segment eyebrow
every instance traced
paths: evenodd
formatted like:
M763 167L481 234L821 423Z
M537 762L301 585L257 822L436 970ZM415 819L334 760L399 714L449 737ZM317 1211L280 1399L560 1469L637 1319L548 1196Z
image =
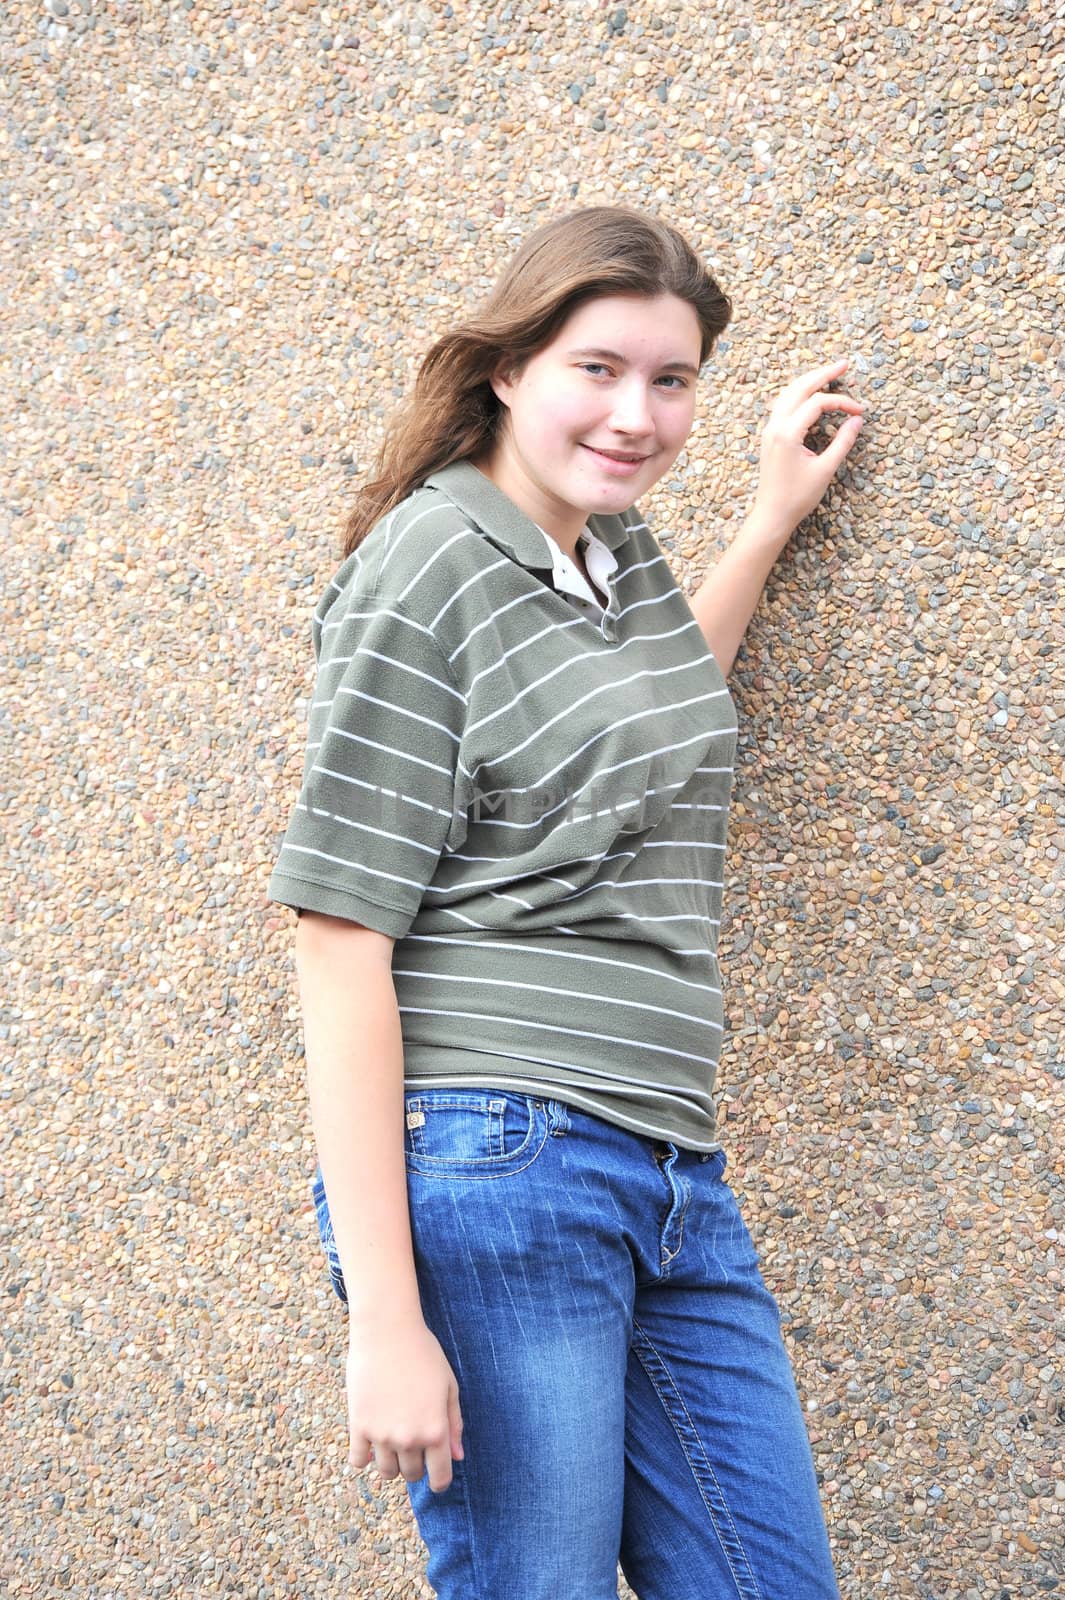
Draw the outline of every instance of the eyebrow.
M619 353L610 349L590 347L568 351L570 357L584 356L603 357L625 365L625 358ZM678 360L673 360L662 363L663 368L686 372L698 378L698 369L690 363Z

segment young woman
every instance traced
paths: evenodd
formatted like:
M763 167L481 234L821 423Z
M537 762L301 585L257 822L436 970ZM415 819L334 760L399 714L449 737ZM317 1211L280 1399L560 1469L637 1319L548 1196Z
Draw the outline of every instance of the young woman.
M318 1164L312 1188L334 1287L348 1307L350 1464L404 1477L441 1600L609 1600L619 1564L640 1600L827 1600L838 1595L807 1434L778 1315L725 1171L712 1094L724 1020L716 952L737 721L725 678L775 558L821 496L858 435L861 402L827 390L846 362L805 371L779 395L763 434L759 488L742 530L689 604L636 503L672 467L692 428L698 374L731 317L731 304L688 243L658 218L606 205L551 220L526 239L480 311L434 344L348 525L343 561L314 612L316 679L302 786L269 885L270 898L298 909L296 957ZM827 411L849 414L820 455L803 441Z

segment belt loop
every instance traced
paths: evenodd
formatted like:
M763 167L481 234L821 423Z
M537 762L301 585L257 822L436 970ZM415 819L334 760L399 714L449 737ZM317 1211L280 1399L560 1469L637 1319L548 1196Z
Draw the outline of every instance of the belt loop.
M571 1125L568 1110L564 1102L556 1099L549 1099L546 1104L550 1132L556 1136L564 1136L569 1130Z

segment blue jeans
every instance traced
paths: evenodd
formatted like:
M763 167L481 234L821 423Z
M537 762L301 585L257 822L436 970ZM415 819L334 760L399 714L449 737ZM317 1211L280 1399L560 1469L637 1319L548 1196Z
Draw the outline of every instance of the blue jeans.
M630 1132L563 1102L500 1089L440 1087L406 1092L405 1152L412 1233L423 1315L455 1372L463 1421L464 1460L452 1460L452 1484L435 1494L425 1476L406 1485L428 1557L427 1576L440 1600L616 1600L618 1562L639 1600L839 1600L807 1431L774 1299L762 1280L756 1250L724 1172L726 1153L705 1154ZM313 1186L319 1229L336 1292L346 1297L319 1169Z

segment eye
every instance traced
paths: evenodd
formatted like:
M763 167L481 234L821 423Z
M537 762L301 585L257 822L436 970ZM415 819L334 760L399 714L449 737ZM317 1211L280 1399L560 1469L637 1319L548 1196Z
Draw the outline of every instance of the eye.
M593 369L601 371L606 371L610 370L602 363L582 363L579 368L586 371ZM687 381L675 374L665 374L664 377L678 384L682 390L688 387Z

